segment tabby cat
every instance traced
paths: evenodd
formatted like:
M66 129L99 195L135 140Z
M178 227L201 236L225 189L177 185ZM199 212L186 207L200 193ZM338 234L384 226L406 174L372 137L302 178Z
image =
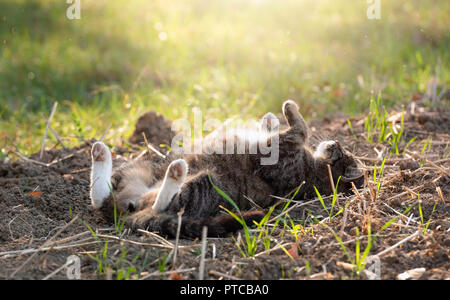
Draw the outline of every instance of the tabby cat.
M216 190L215 186L227 194L239 208L242 216L248 224L261 219L264 214L262 210L252 210L253 202L263 209L275 204L272 195L283 197L299 187L304 182L295 198L302 199L315 196L314 185L323 195L332 193L327 165L331 166L332 174L335 184L340 176L338 191L350 191L352 181L359 187L362 183L362 175L354 158L349 154L335 141L323 141L313 153L306 145L308 138L308 128L295 103L290 99L283 104L282 111L288 126L279 132L277 125L278 119L271 113L264 115L263 124L276 124L258 132L257 138L250 139L251 134L247 134L242 137L242 133L236 132L233 138L245 140L246 150L262 139L269 145L277 140L279 153L278 162L274 164L261 164L261 158L268 155L258 151L254 154L183 154L170 162L164 161L157 163L147 160L134 161L126 164L113 172L111 154L107 146L100 142L95 143L92 148L91 197L93 207L110 216L115 206L122 213L127 213L127 225L133 228L141 228L156 231L163 235L175 236L178 224L177 212L183 211L181 233L185 237L199 237L203 226L208 226L208 236L224 236L243 227L229 215L222 212L220 205L233 211L233 205ZM218 135L213 138L205 139L211 141L215 139L229 139L229 136Z

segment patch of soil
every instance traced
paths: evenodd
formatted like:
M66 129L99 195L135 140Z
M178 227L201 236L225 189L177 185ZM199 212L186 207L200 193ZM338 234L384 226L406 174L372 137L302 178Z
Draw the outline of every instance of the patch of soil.
M357 241L359 241L362 254L368 243L368 233L372 232L370 255L379 254L380 279L395 279L398 274L414 268L425 267L422 279L450 279L449 205L450 183L449 171L450 111L433 111L429 109L408 107L405 119L405 139L400 145L400 155L390 155L386 161L380 186L373 180L374 166L381 167L378 152L387 153L386 144L367 143L364 127L365 118L352 119L351 129L345 117L330 117L308 123L316 142L322 139L334 139L339 141L358 157L367 170L365 188L360 190L357 195L340 195L333 210L337 215L330 221L320 202L290 204L300 206L281 219L277 227L271 234L269 252L260 241L255 257L247 258L236 245L236 241L244 238L242 231L236 238L208 238L205 266L205 277L210 279L229 278L256 279L366 279L371 274L364 271L359 274L348 265L355 261ZM71 254L81 258L81 279L136 278L137 274L150 279L198 279L201 250L199 240L181 240L174 266L172 246L176 241L165 241L146 233L129 233L126 229L118 234L115 227L101 219L91 207L89 196L90 149L93 141L87 141L75 149L49 149L41 160L38 153L31 156L28 161L0 162L0 278L29 279L42 279L64 265ZM152 145L169 144L174 134L170 128L171 122L153 112L148 112L139 119L130 142L138 144L143 142L142 131ZM116 147L113 151L116 166L141 153L141 147ZM67 279L66 270L60 269L51 279ZM407 141L414 137L415 141L404 151ZM154 153L147 153L149 159L157 159ZM367 265L366 270L374 270L372 263ZM299 226L292 230L290 220ZM425 143L429 144L428 150L422 151ZM76 215L79 219L67 226ZM282 213L279 209L274 211L273 216ZM392 111L389 115L394 116L399 112ZM386 228L382 227L389 222L393 222Z

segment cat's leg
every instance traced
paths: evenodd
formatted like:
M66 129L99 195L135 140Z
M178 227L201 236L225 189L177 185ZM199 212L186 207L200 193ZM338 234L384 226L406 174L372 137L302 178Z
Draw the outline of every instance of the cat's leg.
M103 201L110 195L111 189L112 159L111 153L109 149L104 143L100 142L96 142L92 147L91 152L92 164L91 175L90 192L91 202L94 208L98 209L102 207Z
M161 212L165 210L174 196L178 193L185 180L188 170L188 166L185 160L179 159L172 162L169 166L167 170L162 184L152 208L156 212Z
M267 113L263 116L260 124L260 128L263 132L272 133L278 132L279 128L279 122L278 118L272 113L271 112Z
M298 136L298 141L300 144L304 144L308 137L308 127L302 116L299 112L299 109L296 103L292 100L288 100L283 103L282 110L288 124L289 124L290 128L288 131Z

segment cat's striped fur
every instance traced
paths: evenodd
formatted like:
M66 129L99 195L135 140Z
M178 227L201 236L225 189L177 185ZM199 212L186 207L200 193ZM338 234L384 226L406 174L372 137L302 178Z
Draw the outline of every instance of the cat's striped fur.
M289 127L278 134L279 149L279 161L273 165L261 165L261 157L268 156L258 152L254 154L210 154L184 155L176 160L159 162L143 161L132 162L115 171L108 184L112 187L113 193L104 199L92 199L93 204L107 215L111 215L114 201L120 212L129 212L127 223L130 227L146 228L152 231L157 231L164 235L175 236L178 223L177 213L183 210L181 235L187 237L198 237L203 226L208 226L208 236L224 236L243 227L231 215L221 213L220 205L233 211L233 206L216 191L211 182L232 198L239 207L245 220L250 224L254 220L260 220L264 214L262 210L252 211L252 204L249 198L260 207L266 208L274 203L274 199L269 195L284 196L293 191L305 180L296 198L314 196L314 185L324 194L331 194L327 165L331 165L332 172L335 183L340 175L339 191L350 190L350 181L360 185L362 174L357 171L356 161L340 147L339 143L333 141L323 142L313 154L306 146L308 135L307 126L294 101L288 100L283 105L283 113ZM108 155L102 156L97 153L110 151L104 144L97 143L93 146L92 157L93 161L91 191L91 195L96 195L96 189L102 186L95 182L96 170L104 170L103 164L109 164ZM265 138L268 144L274 141L271 138L275 133L268 130ZM253 142L248 140L245 147L250 147ZM274 115L266 115L272 122Z

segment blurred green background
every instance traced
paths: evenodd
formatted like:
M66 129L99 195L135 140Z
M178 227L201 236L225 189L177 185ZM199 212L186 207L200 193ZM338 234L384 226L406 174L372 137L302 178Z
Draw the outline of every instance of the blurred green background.
M366 14L369 4L364 0L125 0L81 0L81 20L69 20L65 13L70 5L62 0L0 0L0 145L4 154L8 138L16 143L23 153L28 154L38 151L47 119L54 101L59 103L52 125L68 145L75 145L83 138L98 138L111 123L106 140L111 143L118 143L130 134L140 113L152 108L170 118L190 117L192 106L202 108L203 116L224 119L236 115L246 118L257 117L268 111L279 112L281 101L290 98L296 100L307 118L338 112L353 115L367 111L370 98L381 91L384 104L391 106L407 102L417 95L425 93L432 77L437 75L439 91L449 85L450 0L381 0L381 20L369 20ZM56 143L54 136L49 134L49 146Z

